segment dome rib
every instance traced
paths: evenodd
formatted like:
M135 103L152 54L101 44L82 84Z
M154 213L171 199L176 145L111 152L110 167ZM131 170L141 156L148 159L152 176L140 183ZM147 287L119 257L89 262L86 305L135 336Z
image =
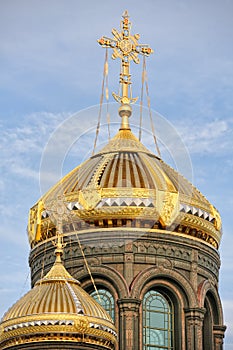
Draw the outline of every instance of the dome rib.
M68 174L46 194L40 200L30 211L29 226L29 239L32 247L42 241L54 236L55 224L50 211L53 203L57 201L58 195L62 196L63 201L68 210L68 219L64 222L66 233L73 233L77 230L84 230L94 226L98 229L102 227L108 228L113 226L113 219L115 227L124 227L127 219L127 225L138 219L137 228L144 228L144 222L148 228L161 227L175 234L174 227L176 228L177 234L181 232L190 236L196 229L196 238L209 244L218 249L221 237L221 219L219 213L211 204L189 181L151 152L136 138L130 130L120 130L114 138L96 154ZM42 217L42 208L47 212L47 216Z
M128 160L127 167L128 165L127 169L130 176L130 180L133 188L134 187L135 188L136 187L136 183L135 176L133 169L133 163L131 157L133 156L128 152L127 151L127 156Z
M0 348L7 348L7 344L17 343L20 336L21 343L30 343L38 340L38 334L43 333L46 341L54 341L54 333L58 333L61 341L64 334L64 341L73 341L77 342L98 344L103 347L110 350L114 348L117 337L116 330L110 315L87 293L81 288L80 283L69 274L63 265L60 259L61 250L57 249L56 252L57 257L53 266L46 276L36 283L34 287L8 310L2 318L1 325L2 333L0 333ZM79 337L82 333L82 338Z

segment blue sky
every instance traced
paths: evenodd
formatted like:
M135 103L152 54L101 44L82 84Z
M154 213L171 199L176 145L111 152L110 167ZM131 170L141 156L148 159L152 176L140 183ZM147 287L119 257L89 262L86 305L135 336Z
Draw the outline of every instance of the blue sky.
M122 13L127 6L133 25L132 32L141 34L140 43L149 43L155 52L147 61L151 106L172 124L187 148L192 164L193 174L191 179L198 188L220 211L223 222L223 237L220 250L222 264L220 274L220 291L223 302L225 319L228 328L225 341L225 349L233 349L233 293L232 254L233 238L231 227L233 200L232 180L233 176L233 94L233 23L232 19L233 5L232 0L180 0L110 1L48 0L2 1L0 3L0 86L1 170L0 185L1 197L0 260L1 264L0 315L29 288L30 276L28 262L29 247L26 234L28 211L41 194L41 185L39 180L40 166L49 139L57 127L75 113L99 103L103 69L104 51L96 42L103 35L111 36L111 28L118 28ZM83 120L80 113L80 147L72 150L65 160L63 173L70 170L88 156L94 134L93 129L98 112L98 107L92 107L87 114L89 119ZM118 85L119 61L110 61L109 91L117 91ZM140 94L141 66L135 65L132 69L133 91L136 96ZM169 157L161 143L162 156L166 161Z

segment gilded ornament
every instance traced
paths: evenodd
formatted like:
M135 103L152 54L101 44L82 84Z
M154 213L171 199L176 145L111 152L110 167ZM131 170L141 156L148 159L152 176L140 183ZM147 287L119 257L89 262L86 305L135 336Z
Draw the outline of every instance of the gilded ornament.
M112 39L105 36L98 40L99 44L104 47L113 49L112 59L121 58L121 71L120 75L121 95L113 94L115 100L120 103L124 106L137 101L137 98L133 98L130 92L131 79L130 68L130 61L133 60L137 65L140 61L138 55L140 54L145 56L149 56L153 51L148 45L139 44L138 39L140 38L139 34L131 35L131 23L129 19L128 11L125 11L123 15L123 19L121 22L121 31L119 32L115 29L112 30L113 37ZM124 129L128 128L127 120L124 125Z
M79 332L84 333L85 333L90 326L88 321L85 316L80 316L80 318L76 319L75 322L75 327Z
M34 206L34 207L30 209L28 223L28 232L29 240L31 243L34 239L35 240L36 235L37 223L37 206Z
M36 240L38 240L40 238L41 234L41 218L42 212L44 209L44 205L42 200L40 200L37 205L37 218L35 232L36 230L35 239Z
M177 193L158 191L158 198L157 202L159 214L160 214L160 220L163 226L166 226L171 225L179 213L179 203L178 199L179 199L178 193Z
M64 196L58 196L56 200L55 198L53 201L46 205L46 209L47 209L50 215L49 215L53 222L57 223L59 221L63 222L64 221L68 221L70 218L70 212L67 208L67 205Z
M213 205L211 205L212 212L215 219L215 226L218 231L221 231L222 226L221 219L219 212L217 211Z
M164 230L168 225L173 235L183 233L175 231L175 226L184 223L187 227L185 234L191 236L191 229L197 229L202 233L193 234L191 239L201 239L214 247L218 246L221 236L221 220L218 212L195 187L173 169L149 151L130 130L127 120L133 112L130 105L134 100L130 91L130 78L129 65L132 60L137 63L140 54L148 56L152 51L148 46L138 44L139 34L131 35L131 23L127 12L125 12L121 24L121 31L113 30L113 39L104 37L99 40L101 46L113 49L113 56L121 58L121 69L120 80L121 92L119 96L115 94L116 99L121 103L119 113L122 118L122 125L116 136L99 152L69 173L49 191L42 198L30 211L28 227L28 235L32 247L43 241L51 240L59 226L67 235L77 231L83 232L88 230L125 226L123 220L127 220L127 227L131 228L129 221L133 222L137 228L142 227L143 221L151 221L144 224L157 230L159 217ZM43 202L47 207L49 216L41 216L44 207ZM58 205L57 198L62 193L62 205ZM153 226L155 222L157 226Z
M79 201L82 206L87 210L89 210L94 209L101 199L100 191L98 189L89 187L85 189L80 191L79 194Z

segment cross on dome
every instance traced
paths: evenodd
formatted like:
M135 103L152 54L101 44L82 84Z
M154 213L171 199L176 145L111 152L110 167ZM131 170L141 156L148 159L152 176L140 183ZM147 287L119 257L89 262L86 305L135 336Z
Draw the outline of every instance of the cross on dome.
M138 98L133 98L132 93L130 87L131 84L130 63L133 60L137 65L140 61L138 55L148 56L154 51L146 44L139 44L138 41L141 35L137 34L131 35L131 28L132 24L129 19L128 11L126 10L123 14L123 19L121 22L121 31L117 31L116 29L112 29L113 38L109 38L105 36L98 40L98 42L102 47L109 48L113 48L112 59L121 58L120 86L121 84L121 95L115 94L117 93L112 93L114 99L122 105L119 110L119 114L123 117L126 115L124 124L123 128L125 129L129 128L128 125L128 118L132 112L130 104L135 103Z

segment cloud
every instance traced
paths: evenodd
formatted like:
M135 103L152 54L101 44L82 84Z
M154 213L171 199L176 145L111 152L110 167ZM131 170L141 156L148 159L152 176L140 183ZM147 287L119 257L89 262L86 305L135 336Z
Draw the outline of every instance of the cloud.
M44 145L46 139L54 129L67 115L62 114L42 113L35 113L24 117L24 119L20 121L20 125L11 126L7 126L7 120L0 123L0 131L2 136L0 140L0 153L1 175L0 186L1 194L0 199L1 221L0 236L5 245L8 241L21 247L25 246L26 238L25 232L27 223L28 210L33 205L33 201L39 198L39 172L40 160ZM24 234L22 238L22 231Z
M26 242L25 231L28 209L39 197L38 176L41 156L52 133L68 114L61 115L55 111L72 109L99 101L104 51L96 44L96 39L103 35L111 36L111 27L119 28L119 22L125 6L125 1L112 2L105 0L100 4L70 0L68 6L65 0L49 0L48 2L24 0L15 2L8 0L0 4L0 76L1 116L6 119L12 110L51 110L55 113L40 113L28 115L21 121L12 118L1 123L0 158L2 173L0 188L2 194L0 207L2 211L1 238L4 245L9 241L8 253L12 251L11 244L21 248ZM200 1L172 0L164 1L145 0L145 5L142 12L140 3L130 0L126 3L133 23L132 33L141 33L140 43L149 43L155 51L154 55L147 60L152 106L164 114L172 121L192 155L210 155L214 163L217 156L232 155L233 141L231 116L233 111L232 101L233 69L232 22L233 2L226 0L212 0ZM64 171L69 170L91 152L89 142L94 134L90 133L85 140L81 137L68 151L62 159ZM67 142L87 127L87 120L82 120L79 127L67 129L67 133L57 139L57 152ZM110 61L109 91L117 91L120 61ZM228 327L226 343L229 343L233 328L231 315L233 312L230 299L223 300ZM140 95L141 66L132 66L133 95ZM226 268L221 271L228 275L227 284L232 287L230 263L229 244L222 253L227 255ZM47 168L45 173L53 185L59 175ZM207 162L206 180L213 191L213 179ZM219 202L226 202L230 186L226 186L222 191L224 195ZM163 145L163 153L166 146L174 145L174 140L170 140L170 144ZM7 281L6 289L11 287L12 281ZM95 119L94 130L96 123L97 113L91 120ZM2 302L7 306L7 298ZM222 173L223 163L219 164ZM233 166L228 164L227 171ZM230 176L228 171L225 182Z
M64 118L64 114L39 113L37 114L28 115L22 123L22 126L6 127L2 124L0 127L2 137L0 141L0 158L2 169L4 174L19 175L25 178L34 178L38 177L39 159L44 147L44 143L46 139L53 130ZM3 182L5 178L7 181L7 177L1 179L1 184L4 188Z
M102 73L101 69L104 52L101 48L97 46L96 39L103 35L111 35L111 27L119 28L121 16L126 2L120 1L114 4L104 0L102 6L89 6L85 3L69 0L69 5L63 0L57 2L50 0L48 4L38 1L31 2L27 0L22 0L15 4L10 1L1 5L0 20L1 60L2 58L1 80L3 89L9 88L18 90L22 92L22 86L26 86L27 94L35 89L35 85L42 83L45 89L49 88L43 84L49 81L56 90L67 84L70 91L76 87L81 91L94 93ZM232 54L231 38L232 34L232 23L231 19L232 3L225 1L196 1L188 4L183 1L147 1L142 14L141 6L135 6L135 2L128 1L129 10L133 23L132 31L142 33L141 43L145 41L152 45L155 50L155 55L150 59L152 70L151 75L156 75L156 83L160 88L157 93L167 97L171 86L173 92L177 91L177 86L185 91L189 89L195 89L195 82L201 78L205 83L210 74L228 80ZM119 72L119 60L112 65L114 72ZM118 78L114 78L114 84L116 87ZM163 89L163 82L167 85ZM42 95L42 90L37 93ZM153 26L147 24L153 22Z
M7 261L8 265L7 273L1 273L2 287L0 287L0 296L1 300L0 309L0 315L3 315L7 310L10 307L25 294L30 287L29 284L29 267L26 268L25 262L21 261L19 266L11 263L15 261L15 259L12 255L9 261ZM4 265L6 262L4 260Z
M187 122L185 124L182 122L178 122L177 128L179 131L184 142L188 148L191 154L207 154L222 155L227 154L232 152L233 144L233 139L232 122L229 120L217 120L209 122L208 119L204 121L195 123Z
M231 299L224 299L222 300L224 311L224 320L227 327L226 336L225 345L232 346L233 344L233 336L232 332L233 326L233 303Z

